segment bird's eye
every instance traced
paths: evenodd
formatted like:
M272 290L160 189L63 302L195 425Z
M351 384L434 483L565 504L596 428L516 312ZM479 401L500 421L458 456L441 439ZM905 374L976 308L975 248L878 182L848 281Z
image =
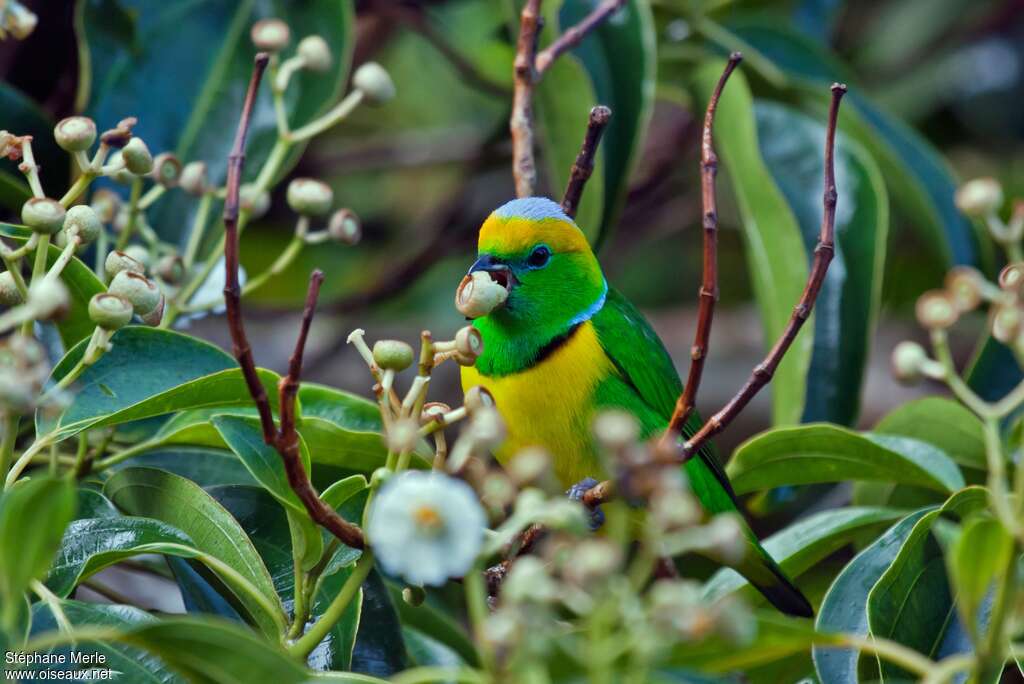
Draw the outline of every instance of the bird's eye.
M547 265L550 259L551 255L550 249L546 246L542 245L533 249L527 260L530 267L535 268L541 268Z

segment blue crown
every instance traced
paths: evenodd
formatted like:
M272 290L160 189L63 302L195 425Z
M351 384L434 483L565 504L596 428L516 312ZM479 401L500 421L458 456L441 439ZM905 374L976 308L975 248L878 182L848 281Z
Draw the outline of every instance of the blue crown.
M502 219L517 218L532 220L554 219L572 223L572 219L565 213L561 206L548 198L540 197L529 197L510 201L493 211L494 215Z

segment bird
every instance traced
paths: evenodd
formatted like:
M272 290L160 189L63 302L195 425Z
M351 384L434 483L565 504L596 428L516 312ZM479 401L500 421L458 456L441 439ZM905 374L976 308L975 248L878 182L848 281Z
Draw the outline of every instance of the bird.
M479 385L489 391L507 426L507 440L496 455L501 462L526 447L541 447L552 455L554 473L565 487L600 474L602 470L591 426L599 411L615 409L630 413L639 424L641 437L647 438L665 430L683 385L667 350L644 316L605 279L601 266L584 233L556 202L540 196L511 200L490 213L479 230L477 259L469 269L469 278L481 271L508 292L500 306L471 320L482 339L482 351L473 365L464 366L460 372L464 391ZM802 617L814 616L810 603L765 550L744 519L743 524L748 551L735 568L781 612ZM683 466L692 491L708 514L740 511L740 506L727 477L711 448L703 448ZM683 432L688 437L699 427L699 416L693 415Z

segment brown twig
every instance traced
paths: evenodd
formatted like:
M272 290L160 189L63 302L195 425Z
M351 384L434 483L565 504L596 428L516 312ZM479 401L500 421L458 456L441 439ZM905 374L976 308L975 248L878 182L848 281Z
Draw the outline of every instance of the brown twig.
M676 403L668 428L671 433L679 434L694 410L697 392L700 384L707 353L715 306L718 297L717 230L718 219L715 191L715 182L718 166L718 158L714 150L712 133L714 118L718 103L727 80L742 59L741 53L733 52L709 100L705 114L702 132L701 151L701 182L703 217L703 263L697 323L694 341L691 351L691 362L685 386Z
M516 196L520 198L532 196L535 190L537 174L534 153L534 137L532 104L536 73L535 64L538 40L542 22L540 15L541 0L526 0L520 16L520 29L513 67L514 85L512 108L510 119L510 130L513 146L513 172L515 183Z
M538 74L544 74L559 56L579 44L586 35L592 31L610 16L620 9L625 5L626 0L605 0L577 24L567 29L554 41L546 48L536 55L535 67Z
M814 251L813 261L805 288L783 332L761 363L756 366L748 380L735 396L703 425L697 433L678 448L674 459L679 462L685 462L695 454L709 439L723 430L743 409L749 402L772 378L779 364L811 313L834 254L834 223L837 198L834 168L834 144L838 113L841 100L847 89L844 84L834 83L831 88L832 94L825 145L824 174L823 214L819 239Z
M302 502L313 520L353 548L363 548L366 543L359 527L343 519L321 500L310 482L301 458L299 438L295 428L295 397L298 391L304 348L323 275L317 270L312 274L300 333L289 366L288 374L279 384L281 404L281 428L276 428L268 396L260 380L244 326L241 304L241 290L238 277L239 259L238 228L240 180L244 163L244 148L256 94L268 61L267 53L259 53L256 58L232 150L229 156L225 204L223 216L225 228L225 282L224 293L227 317L235 355L259 414L264 441L275 448L281 456L290 486Z
M593 171L596 151L602 135L610 119L612 112L607 106L599 105L592 108L589 115L587 131L580 151L576 158L571 170L570 177L561 204L562 208L570 218L574 218L577 212L583 190Z

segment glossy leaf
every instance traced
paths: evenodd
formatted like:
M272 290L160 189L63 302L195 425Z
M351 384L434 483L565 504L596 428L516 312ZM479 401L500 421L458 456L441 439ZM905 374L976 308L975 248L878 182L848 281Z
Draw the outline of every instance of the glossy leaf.
M191 480L203 487L230 484L240 484L253 485L258 484L250 473L234 454L226 450L187 447L183 446L170 446L165 448L158 448L130 459L113 467L118 470L128 467L147 467L161 469Z
M899 406L880 420L873 429L875 433L899 435L927 442L940 449L960 465L983 470L986 466L983 426L978 418L959 403L942 397L926 397Z
M963 478L955 464L944 453L928 444L913 439L883 435L864 435L829 424L815 424L790 428L779 428L752 438L738 448L727 468L730 478L738 494L781 486L850 480L893 482L919 486L943 492L952 492L964 486Z
M766 344L772 344L782 333L802 292L808 274L807 261L794 256L804 254L802 232L794 214L761 155L753 101L748 83L742 72L735 72L722 95L716 115L716 131L729 133L716 136L715 143L721 162L720 171L729 176L742 220L748 267L761 316ZM805 380L811 359L813 328L809 323L797 338L776 371L771 387L774 424L799 423L804 407ZM695 87L701 102L707 102L722 72L724 62L710 61L698 67L695 77Z
M209 165L211 182L219 184L224 180L232 136L222 133L235 127L256 51L249 39L249 27L259 18L278 17L289 24L293 46L283 54L288 57L301 37L319 33L334 52L331 68L325 73L301 72L293 78L286 95L286 106L293 129L309 122L338 99L350 66L353 42L354 14L351 0L308 0L302 3L283 0L172 4L157 0L81 0L78 31L88 59L83 59L79 93L79 105L102 126L110 126L129 113L139 117L138 133L154 152L173 151L184 161L203 160ZM247 150L246 176L254 177L269 154L277 133L269 87L264 84L253 115ZM162 235L178 237L194 202L161 202L151 218ZM125 22L111 22L112 11L122 10ZM179 27L189 25L189 39L182 42Z
M112 475L105 485L105 494L122 510L133 515L153 518L172 525L190 537L198 550L221 561L232 569L263 597L263 601L258 600L245 590L240 590L237 581L232 587L238 600L267 635L275 634L281 625L283 611L277 598L270 575L249 538L231 515L195 483L167 472L148 468L127 468ZM268 604L273 607L277 614L268 609Z
M337 509L357 494L367 489L368 485L367 479L362 475L353 475L336 482L322 492L320 497L325 503L333 508Z
M358 395L322 385L303 382L298 394L303 419L310 418L320 418L348 430L366 432L381 432L380 411L376 403Z
M60 544L62 533L74 516L76 495L73 483L67 479L40 477L20 481L0 495L0 599L0 627L10 626L14 618L11 608L19 604L22 594L33 580L44 576Z
M101 492L91 489L83 487L79 487L77 491L77 503L75 519L80 519L110 517L118 517L120 514L114 506Z
M88 314L88 303L95 294L102 292L106 289L90 268L75 256L65 267L61 274L61 280L67 288L70 300L67 312L56 324L65 349L71 349L75 344L91 335L95 327ZM21 243L25 242L30 233L23 227L10 224L0 223L0 233ZM52 266L59 256L62 250L51 244L47 253L47 266Z
M971 389L987 401L997 401L1024 380L1024 373L1018 364L1014 355L1009 348L987 335L975 351L964 376Z
M865 636L869 633L868 610L867 605L869 592L890 566L898 554L903 543L920 520L930 513L928 509L922 509L905 517L854 558L835 579L824 598L815 623L816 629L821 633L842 632ZM815 646L813 650L814 665L820 681L838 684L858 682L858 651L851 649L841 649Z
M825 421L853 424L859 412L860 397L878 311L888 229L888 200L880 171L862 147L844 135L836 143L835 168L838 198L835 221L835 253L814 307L813 346L802 422ZM793 212L802 233L805 250L809 260L818 242L823 208L823 151L826 132L824 124L782 104L757 100L755 110L761 156Z
M962 619L970 633L975 634L978 626L980 609L993 584L998 581L1011 565L1014 549L1013 539L997 520L983 515L975 515L967 520L949 552L948 568L957 592L957 604Z
M597 102L609 106L613 114L599 147L604 163L604 205L596 244L601 245L613 230L624 201L637 153L642 147L654 102L656 75L656 34L650 7L646 0L629 0L622 9L592 32L572 51L586 70L594 86ZM559 11L559 24L562 30L577 23L593 10L594 5L586 0L565 0ZM576 138L581 141L582 127ZM592 191L588 184L586 195Z
M795 579L814 566L865 533L892 523L905 513L896 509L876 507L845 507L816 513L794 523L765 539L762 543L765 549L779 564L791 579ZM757 600L758 595L743 577L730 568L722 568L704 585L704 597L713 601L732 592L742 590L749 599Z
M383 677L391 676L407 667L407 655L400 623L390 596L382 578L377 571L373 569L363 584L362 614L352 659L352 670L374 676Z

